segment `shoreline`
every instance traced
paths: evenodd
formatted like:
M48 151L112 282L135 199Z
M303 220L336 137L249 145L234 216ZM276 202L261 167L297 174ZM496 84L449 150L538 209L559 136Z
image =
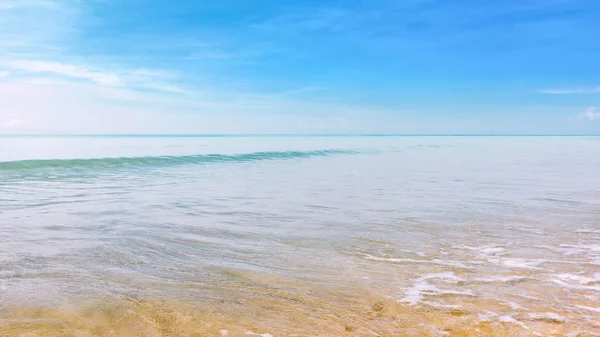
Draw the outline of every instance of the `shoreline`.
M593 301L573 300L572 307L579 307L581 311L559 310L548 311L543 299L529 302L542 304L539 308L524 307L526 299L521 303L508 303L451 292L435 294L435 287L423 288L426 298L416 305L400 301L396 298L376 294L363 287L324 285L301 281L285 280L270 276L237 273L235 283L224 283L218 292L208 293L203 286L180 286L186 290L178 295L167 294L166 289L145 289L156 291L156 295L140 294L119 294L90 296L86 294L52 299L53 303L3 304L0 313L0 336L45 337L74 336L82 337L103 336L264 336L503 336L595 336L594 331L600 332L600 325L594 321ZM432 300L443 299L443 304Z

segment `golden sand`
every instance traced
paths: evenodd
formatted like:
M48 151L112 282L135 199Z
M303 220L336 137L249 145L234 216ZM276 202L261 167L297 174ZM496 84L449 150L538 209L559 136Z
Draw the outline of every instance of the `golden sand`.
M145 301L127 299L88 306L74 310L70 308L23 310L4 315L0 327L0 336L42 337L69 336L77 337L102 336L246 336L254 335L275 336L524 336L536 335L529 330L509 321L482 320L472 312L456 310L413 309L401 306L390 300L381 300L359 303L347 303L349 307L342 308L331 305L318 304L283 307L284 302L302 301L292 298L284 300L274 298L270 301L266 300L234 304L225 312L219 312L219 305L200 309L162 301ZM560 321L549 319L528 320L524 323L537 325L538 335L555 336L595 336L590 333L576 334L577 328Z
M564 336L575 337L600 336L600 326L592 320L585 320L576 312L558 312L551 315L533 315L515 309L510 316L492 316L489 312L502 312L499 303L466 298L447 298L447 307L413 306L400 304L395 300L374 295L364 290L348 289L329 289L313 285L300 284L294 285L273 279L244 277L244 288L231 289L230 296L208 298L176 298L150 299L133 296L113 296L91 301L70 301L58 306L20 307L3 308L0 314L0 336L40 337L143 336L230 336L447 336Z

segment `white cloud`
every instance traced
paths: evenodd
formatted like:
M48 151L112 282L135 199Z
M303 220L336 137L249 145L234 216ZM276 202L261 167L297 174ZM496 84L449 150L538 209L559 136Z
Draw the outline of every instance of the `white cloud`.
M36 122L16 128L21 122L11 121L13 128L0 128L0 133L34 129L38 133L299 133L313 133L375 131L376 124L361 117L366 115L370 119L377 115L389 115L390 112L372 107L288 99L275 95L251 95L242 93L205 91L188 95L176 95L136 90L127 86L113 87L96 85L92 83L76 83L69 81L56 81L44 78L39 80L33 79L16 79L0 83L0 122L6 124L17 117L22 120Z
M26 73L26 78L32 79L38 82L45 82L52 83L62 80L57 77L63 77L63 83L65 78L76 79L83 79L101 86L110 87L122 87L126 86L132 89L177 94L191 94L192 91L174 83L178 78L177 74L161 70L155 70L143 68L137 69L116 69L119 71L108 70L98 67L92 67L78 66L59 62L36 60L9 60L2 63L6 67ZM4 73L0 72L0 78L2 78Z
M57 6L57 3L53 1L37 0L0 0L0 10L10 10L27 7L42 7Z
M600 121L600 109L594 106L591 106L586 109L584 113L580 114L578 118L579 120L596 121Z
M80 1L76 0L0 0L0 30L2 37L0 41L0 53L3 58L19 58L23 55L30 57L57 53L64 47L63 43L77 36L78 31L76 25L83 20L79 17Z
M85 79L89 80L98 84L109 86L119 86L123 85L122 80L117 76L111 73L98 71L94 71L90 70L85 67L80 67L56 62L24 60L15 60L7 63L8 66L15 69L36 73L52 73L74 78Z
M596 87L581 87L577 88L557 89L546 89L538 90L539 93L550 94L560 95L577 94L593 94L600 93L600 86Z
M135 84L140 88L148 90L168 93L183 94L189 94L193 93L192 91L177 85L166 82L163 83L155 81L139 82Z
M4 72L0 71L0 78L7 77L8 77L9 73L8 72Z
M324 86L306 86L308 87L304 87L292 90L287 91L280 93L281 96L290 95L300 94L305 93L309 93L329 90L329 88Z
M13 118L3 122L0 122L0 127L3 128L14 128L24 126L26 126L30 124L28 121L21 119L15 118Z

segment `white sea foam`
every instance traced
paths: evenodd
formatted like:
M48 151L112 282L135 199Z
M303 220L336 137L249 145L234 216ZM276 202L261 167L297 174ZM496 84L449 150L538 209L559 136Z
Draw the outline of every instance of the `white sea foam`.
M564 255L590 255L595 257L600 254L600 244L579 244L575 245L569 244L561 244L559 250L563 252Z
M250 331L246 331L246 335L251 335L265 337L272 337L274 336L268 333L261 334Z
M526 276L522 276L515 275L511 276L492 276L488 277L474 278L473 281L487 283L501 283L514 282L521 281L528 278Z
M539 313L535 312L537 313L529 313L528 316L529 319L534 320L560 323L565 322L566 319L562 316L552 312Z
M552 275L556 278L552 281L566 288L572 289L585 290L600 291L600 273L594 273L593 276L589 277L583 275L569 274L564 274Z
M564 280L571 280L583 285L589 285L593 283L600 283L600 272L598 272L593 274L593 276L589 277L581 275L567 274L554 275Z
M437 259L427 260L404 258L391 258L379 257L368 254L364 254L365 259L379 262L404 263L427 264L432 264L448 266L466 269L470 269L474 267L467 266L466 263L473 264L479 264L475 262L464 262L448 260L443 260Z
M490 321L494 318L498 317L498 314L495 313L487 310L484 310L484 312L479 312L478 315L478 319L481 321Z
M426 254L422 252L414 251L409 250L399 249L399 251L411 254L414 254L420 257L425 257L426 255Z
M415 280L412 287L406 289L404 298L400 299L400 302L407 303L411 305L415 305L422 301L425 296L455 295L464 296L476 296L470 291L460 291L448 289L441 289L429 282L429 280L436 279L445 283L456 284L465 280L455 275L451 272L447 272L445 273L434 273L425 275Z
M514 257L506 257L507 252L504 247L490 245L478 246L473 246L461 245L455 246L452 248L473 251L479 258L484 259L490 263L501 265L511 268L538 270L543 269L542 265L546 263L561 264L579 264L583 263L594 264L600 264L600 244L580 244L562 244L557 247L540 245L535 247L548 249L562 254L566 256L577 255L584 255L590 259L586 261L568 261L558 260L530 259ZM469 264L477 264L471 261Z
M472 269L473 267L466 265L466 263L473 264L479 264L479 263L471 261L465 262L463 262L448 260L433 259L430 263L435 264L443 265L447 266L460 268L467 269Z
M600 307L593 307L578 305L575 306L578 307L578 308L594 312L599 313L600 313Z
M428 283L429 282L421 281L415 283L412 287L408 288L405 292L405 297L400 300L400 302L407 303L411 305L415 305L419 303L423 299L425 295L435 295L439 294L440 289L435 286Z
M539 259L531 260L532 259L514 258L504 258L502 259L490 259L489 261L493 263L502 264L511 268L534 269L540 269L539 267L548 260Z
M525 309L524 307L515 302L510 302L508 303L507 304L512 308L510 309L517 310Z
M488 255L500 255L505 254L505 249L501 247L486 247L481 249L480 248L480 252L483 254Z
M600 234L600 229L585 228L583 229L578 229L573 232L577 233L591 233Z
M220 329L220 334L225 337L228 335L228 330L222 329L221 331Z
M515 295L521 298L523 298L529 300L535 301L539 301L540 299L539 297L528 295L521 293L515 293Z
M501 322L514 324L519 326L527 330L530 330L530 328L524 323L516 319L509 315L500 316L498 320Z
M505 254L505 248L496 246L471 246L461 245L459 246L454 246L454 248L459 249L470 250L475 252L485 257L492 256L497 256Z
M463 309L463 307L459 305L448 304L440 303L442 302L428 301L424 301L424 300L420 302L420 303L433 307L435 307L443 309L449 309L458 310Z
M501 322L513 324L521 327L526 330L530 331L531 334L537 336L546 336L534 331L524 323L516 319L509 315L505 315L498 318L499 321Z
M586 331L577 330L579 331L574 331L567 334L566 333L566 337L577 337L588 336Z
M556 280L556 278L553 282L562 286L562 287L570 289L583 290L600 291L600 286L587 286L570 284L565 282L561 280Z
M553 282L565 288L572 289L581 290L585 290L600 291L600 273L595 273L590 277L584 275L566 274L553 275L555 278Z
M539 235L545 235L547 234L546 231L540 229L532 228L518 227L514 227L512 228L522 232L531 233Z
M494 246L470 246L461 245L453 248L470 250L476 252L480 258L486 259L490 263L502 265L512 268L529 269L541 269L540 266L548 261L547 260L541 259L531 259L517 258L501 257L506 254L505 248Z
M375 261L382 262L403 263L426 263L431 262L428 260L419 260L415 259L399 258L387 258L374 256L369 254L365 254L365 259Z

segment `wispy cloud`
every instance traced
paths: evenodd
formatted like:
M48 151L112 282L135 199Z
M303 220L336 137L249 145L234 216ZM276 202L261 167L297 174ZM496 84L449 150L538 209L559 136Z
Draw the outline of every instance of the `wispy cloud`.
M0 30L3 36L0 40L0 49L3 57L18 54L36 55L40 52L60 48L59 44L71 38L76 34L75 25L79 19L78 0L0 0Z
M188 94L192 91L174 83L178 79L175 74L165 71L142 68L130 70L119 69L119 71L113 71L98 67L89 67L50 61L32 60L13 60L0 63L6 67L19 72L26 78L31 78L39 83L44 81L44 76L47 82L55 82L60 79L65 80L73 79L84 80L100 86L111 87L128 87L135 90L151 91L169 93ZM4 74L0 73L0 78Z
M218 10L201 2L179 3L156 0L151 11L141 10L131 1L34 0L0 0L0 124L4 132L19 132L32 128L61 132L191 132L214 131L283 132L288 131L325 132L411 129L405 118L416 115L414 125L436 128L425 112L448 108L448 116L453 114L456 88L443 80L466 70L465 85L472 85L479 75L469 75L474 66L492 69L499 58L489 53L464 56L466 48L491 48L504 50L513 45L525 46L558 45L552 37L563 31L539 26L540 12L551 24L564 8L578 7L565 0L551 0L557 10L542 0L527 0L519 4L505 2L483 6L462 2L410 0L406 2L379 0L368 2L341 1L270 4L223 3ZM546 95L600 93L600 86L539 90ZM514 80L538 80L530 69L520 67L541 58L529 53L526 62L516 64ZM557 119L570 115L582 121L599 119L596 107L577 114L578 110L568 106ZM439 125L461 120L464 111L479 109L469 97L469 107L460 106L456 115ZM581 28L571 28L565 35L595 31L581 21ZM473 86L473 96L486 101L486 87ZM595 127L594 123L573 123L579 127ZM485 120L497 112L485 112L481 118ZM585 83L586 79L574 78L572 83ZM586 50L585 58L592 60L595 56ZM548 40L539 38L542 32L548 32ZM534 68L552 69L548 64ZM545 71L544 80L553 75ZM519 106L519 114L527 106Z
M595 94L600 93L600 86L594 86L592 87L581 87L575 88L553 89L546 89L538 90L539 93L548 94L560 95L581 94Z
M27 7L50 7L58 5L55 1L43 0L0 0L0 11L5 10L12 10Z
M117 76L111 73L87 69L86 67L76 66L56 62L23 60L8 61L8 66L14 69L22 70L35 73L53 73L69 77L89 80L98 84L110 86L119 86L123 85L122 80Z
M355 123L357 116L372 116L390 113L374 107L299 100L272 94L253 94L230 92L225 100L222 96L223 92L198 91L188 95L169 95L131 89L126 86L115 87L69 81L17 79L10 82L0 83L0 101L2 105L0 120L4 132L18 132L35 128L37 132L55 133L128 133L132 132L153 133L244 133L345 132L357 127L365 127L365 121ZM25 124L20 121L35 121L35 124Z
M0 122L0 127L3 128L14 128L24 126L26 126L30 124L28 121L21 119L17 118L13 118L2 122Z
M589 106L583 113L579 115L577 119L579 120L588 121L600 121L600 109L594 106Z
M259 23L251 25L258 28L273 30L304 30L308 31L323 30L340 30L344 28L346 24L347 14L344 10L337 8L312 8L308 10L304 9L299 11L298 10L293 14L286 14L268 19Z
M323 91L329 90L330 88L323 86L307 86L301 88L290 90L280 93L281 96L295 95L298 94L309 93Z

